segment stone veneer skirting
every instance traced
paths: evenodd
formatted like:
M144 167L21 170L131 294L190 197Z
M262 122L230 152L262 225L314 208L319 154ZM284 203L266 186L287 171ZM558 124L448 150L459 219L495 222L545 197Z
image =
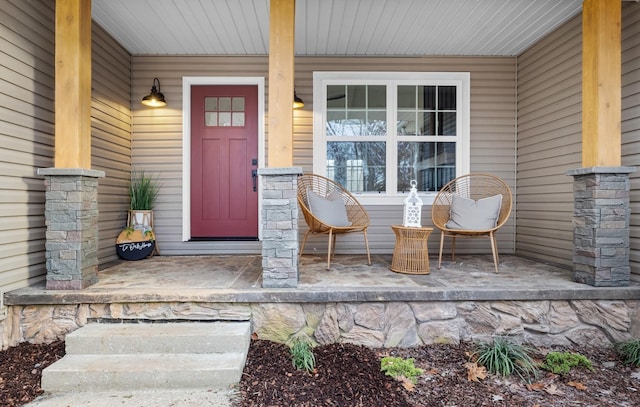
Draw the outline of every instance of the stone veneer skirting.
M300 303L224 303L180 302L46 305L10 305L8 318L0 323L0 344L2 349L24 341L35 343L48 343L64 339L65 335L93 320L139 321L196 320L252 320L254 333L260 338L284 343L293 336L308 336L317 344L346 342L375 347L408 347L434 343L457 343L461 341L481 341L497 335L509 335L522 342L536 346L561 346L582 345L605 346L640 336L640 300L538 300L534 301L471 301Z

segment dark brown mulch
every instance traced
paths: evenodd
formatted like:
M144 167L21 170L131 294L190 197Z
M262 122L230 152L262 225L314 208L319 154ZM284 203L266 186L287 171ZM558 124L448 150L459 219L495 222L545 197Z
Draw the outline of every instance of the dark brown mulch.
M640 369L623 364L612 348L549 349L539 350L532 357L541 363L549 351L580 353L592 362L593 371L583 368L574 368L565 376L556 375L541 369L539 377L528 383L517 377L506 378L490 375L480 381L469 381L467 370L464 365L469 359L469 354L473 352L474 346L468 343L457 345L433 345L410 349L400 349L391 351L398 356L415 358L417 365L425 370L414 391L405 393L412 406L521 406L540 407L589 406L640 406Z
M303 370L297 370L292 363L288 346L267 341L252 341L240 386L242 400L240 406L329 406L333 407L366 406L409 407L400 388L401 384L380 372L380 359L373 350L363 347L350 344L335 344L322 346L314 349L316 361L316 373L310 374Z
M48 345L23 343L0 352L0 405L4 407L20 406L31 401L44 392L40 386L41 373L43 369L64 356L65 351L64 342L58 342Z
M261 340L253 340L251 345L239 390L240 396L238 403L239 407L314 406L340 407L359 406L428 406L469 407L482 406L503 407L523 406L532 407L605 406L640 406L640 369L623 364L611 348L553 349L580 353L592 361L594 370L574 369L566 376L554 375L543 371L539 378L528 384L515 377L505 378L490 375L479 381L469 381L466 366L473 345L466 343L455 345L430 345L412 348L375 349L348 344L332 344L315 348L316 371L312 374L297 370L292 366L288 346ZM0 352L0 406L11 407L24 405L42 393L40 386L41 370L64 355L64 342L59 342L49 345L34 345L25 343ZM415 365L425 371L411 391L404 388L402 384L380 372L380 360L385 355L415 358ZM537 358L541 360L544 354L551 350L538 350Z
M276 406L425 406L473 407L478 406L507 407L517 406L538 407L569 406L640 406L640 369L623 364L612 349L587 348L578 350L552 349L580 353L592 361L594 371L578 368L573 368L567 376L560 376L542 370L540 377L529 384L516 377L505 378L489 375L483 380L469 381L466 367L473 344L447 345L430 345L414 348L374 349L346 344L323 345L314 349L317 370L313 375L293 369L287 346L266 341L257 340L252 342L240 387L241 407ZM425 372L411 391L380 372L380 359L387 355L415 359L415 365ZM536 356L540 361L549 350L540 351Z

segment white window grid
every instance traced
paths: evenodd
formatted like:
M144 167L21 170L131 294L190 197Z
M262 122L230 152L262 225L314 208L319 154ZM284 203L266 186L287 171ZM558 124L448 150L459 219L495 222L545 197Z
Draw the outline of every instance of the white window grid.
M455 177L469 172L470 168L470 74L466 72L314 72L314 151L313 172L330 177L334 176L333 165L328 162L326 155L326 147L327 139L325 121L327 111L326 106L326 90L328 85L385 85L387 94L387 124L388 134L384 136L340 136L339 141L383 141L387 143L386 154L387 169L386 174L386 191L381 193L369 192L356 192L362 189L362 184L356 183L361 189L346 187L355 193L361 202L367 204L397 204L402 202L407 193L397 192L397 156L397 146L399 141L422 142L456 142L456 160ZM456 86L457 92L457 114L456 125L458 130L456 136L408 136L399 134L397 126L388 123L397 123L397 89L399 85ZM435 199L436 192L418 191L427 205ZM350 179L358 179L357 171L354 175L349 175Z

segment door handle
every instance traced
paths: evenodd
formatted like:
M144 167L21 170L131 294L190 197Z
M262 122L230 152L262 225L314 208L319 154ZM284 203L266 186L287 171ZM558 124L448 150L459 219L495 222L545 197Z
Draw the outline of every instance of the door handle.
M257 190L257 169L256 171L255 169L251 171L252 178L253 182L253 192L256 192Z

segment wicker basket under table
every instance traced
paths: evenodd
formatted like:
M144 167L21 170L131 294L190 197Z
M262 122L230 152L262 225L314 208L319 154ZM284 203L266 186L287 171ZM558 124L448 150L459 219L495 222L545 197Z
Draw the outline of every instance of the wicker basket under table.
M407 227L396 225L391 226L395 234L396 242L390 269L395 272L411 274L429 274L429 259L427 242L430 234L434 228L422 227Z

